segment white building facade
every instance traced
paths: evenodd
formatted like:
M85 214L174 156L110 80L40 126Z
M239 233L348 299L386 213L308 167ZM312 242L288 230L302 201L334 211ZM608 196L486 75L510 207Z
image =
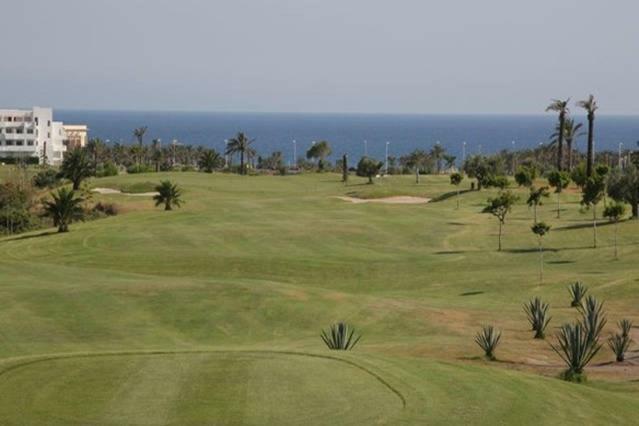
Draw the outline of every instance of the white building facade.
M61 164L65 150L66 133L62 122L53 122L53 112L51 108L34 107L30 110L6 109L0 109L0 162L7 161L15 161L19 159L41 164L45 163L53 165Z

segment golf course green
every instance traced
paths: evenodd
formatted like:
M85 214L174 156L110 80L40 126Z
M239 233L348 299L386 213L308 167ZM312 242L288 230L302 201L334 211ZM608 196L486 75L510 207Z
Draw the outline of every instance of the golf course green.
M639 221L625 220L619 224L619 260L614 260L613 225L600 218L597 249L593 248L592 212L583 210L575 187L560 195L561 219L557 219L555 194L537 209L540 219L553 226L544 239L544 276L540 282L538 240L531 230L533 213L524 202L528 190L512 188L522 198L505 221L502 252L497 251L498 219L481 211L496 190L462 191L458 210L455 190L447 176L423 176L417 186L413 176L390 176L368 186L365 179L352 176L345 186L337 173L312 173L290 176L242 176L218 173L173 172L118 176L89 180L91 188L146 189L166 178L182 187L184 206L169 212L155 206L150 195L92 194L92 199L118 204L120 215L71 225L68 233L57 234L53 228L0 238L0 425L262 425L423 424L430 425L586 425L639 424L639 332L632 330L633 343L624 363L617 363L606 345L586 369L588 383L569 383L557 378L565 366L549 345L559 325L577 318L566 287L579 279L604 304L608 319L603 337L616 329L616 322L625 317L639 324ZM340 320L353 325L362 338L353 351L329 351L319 333ZM551 321L544 340L534 338L521 305L537 295L550 304ZM482 325L493 325L503 332L495 361L487 361L473 339ZM337 197L377 198L412 195L432 199L425 204L352 203Z

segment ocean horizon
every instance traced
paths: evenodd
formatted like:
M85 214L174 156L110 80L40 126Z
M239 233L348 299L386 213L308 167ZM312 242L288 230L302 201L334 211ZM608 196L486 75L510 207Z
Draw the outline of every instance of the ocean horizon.
M55 119L70 124L88 124L90 137L98 137L110 143L133 144L133 128L148 126L145 142L150 144L153 139L160 139L164 145L175 140L182 144L202 145L223 152L227 140L241 130L255 140L254 147L261 156L280 150L287 162L292 162L295 149L298 157L302 157L314 141L327 140L332 146L332 160L346 153L352 159L367 155L381 159L385 157L387 141L389 155L398 157L417 149L428 150L438 142L451 154L459 158L477 153L490 154L503 150L532 148L549 142L558 118L553 114L409 114L225 112L79 110L62 109L54 111ZM620 142L624 149L636 149L639 141L639 115L601 115L595 118L595 150L618 150ZM586 138L583 134L577 140L576 149L585 151ZM574 114L575 120L587 126L586 117L581 114Z

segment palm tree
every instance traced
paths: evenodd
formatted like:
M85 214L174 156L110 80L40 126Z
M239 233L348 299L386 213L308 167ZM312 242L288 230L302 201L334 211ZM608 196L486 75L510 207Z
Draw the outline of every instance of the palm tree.
M573 163L573 142L576 142L576 138L583 135L585 133L578 131L583 127L583 123L575 123L574 119L568 118L564 123L564 136L566 143L567 147L568 163L568 171L572 171Z
M442 160L446 150L438 141L431 149L430 153L431 157L435 160L436 165L437 175L441 173Z
M86 151L80 148L76 148L65 156L60 168L60 175L64 178L71 180L73 184L73 190L78 190L83 180L93 175L94 170L86 155Z
M143 148L143 139L146 132L148 128L145 126L134 129L133 134L136 139L138 143L139 148L138 153L138 165L141 164L142 155L143 151L142 146Z
M569 111L567 106L570 99L565 100L554 99L550 105L546 109L546 111L554 111L559 113L559 129L564 129L564 125L566 117L566 115ZM560 172L563 167L563 148L564 132L559 131L558 137L557 158L557 168Z
M212 173L215 168L220 164L221 157L215 150L209 149L211 150L202 151L198 163L200 169L207 173Z
M52 201L45 201L43 205L45 216L53 219L54 225L58 227L58 232L68 232L68 225L76 220L82 220L84 211L81 204L84 200L80 197L76 197L74 191L63 187L55 193L51 193Z
M579 101L576 105L586 110L587 114L588 124L588 136L587 159L587 166L586 171L587 177L591 177L593 173L594 155L594 129L595 111L599 108L595 100L593 95L591 94L587 100Z
M153 197L156 207L162 204L166 205L165 206L165 210L172 210L172 206L180 207L183 202L181 198L181 189L175 184L168 180L164 181L161 181L160 185L156 186L155 190L159 193Z
M242 132L238 132L238 133L235 137L228 140L226 151L226 155L232 155L236 153L240 153L240 174L245 174L246 170L244 165L245 155L247 159L255 155L256 151L250 145L256 140L252 139L248 139L246 135Z

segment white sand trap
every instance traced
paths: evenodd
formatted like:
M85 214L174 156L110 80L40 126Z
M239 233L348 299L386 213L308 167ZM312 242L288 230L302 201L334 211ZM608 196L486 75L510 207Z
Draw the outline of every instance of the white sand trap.
M353 197L345 196L339 196L335 198L357 204L364 203L371 203L394 204L425 204L431 201L431 199L422 197L406 196L396 196L381 198L369 199L365 199Z
M120 194L130 196L143 196L145 197L150 196L154 196L158 194L157 192L134 193L124 193L121 191L116 189L108 188L93 188L92 191L100 194L107 195Z

